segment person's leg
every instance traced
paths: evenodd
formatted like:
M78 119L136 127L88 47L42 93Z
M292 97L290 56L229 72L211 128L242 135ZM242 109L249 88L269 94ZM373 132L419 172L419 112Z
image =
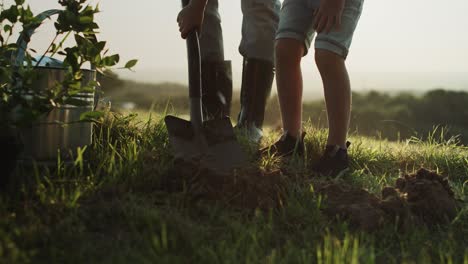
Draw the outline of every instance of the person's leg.
M338 146L343 149L347 149L346 140L350 122L351 100L351 91L349 78L345 63L356 27L362 10L363 0L347 0L342 14L340 30L331 32L327 34L318 34L315 44L316 51L315 54L315 60L322 79L328 116L329 133L327 145L334 146Z
M261 150L261 153L268 153L283 156L288 156L296 154L300 156L304 153L304 142L303 144L304 133L301 132L302 128L302 92L303 88L301 66L301 58L307 54L314 33L312 28L313 14L313 9L308 0L284 0L283 7L280 16L280 23L276 38L276 46L275 50L276 60L276 77L283 129L283 135L277 142L270 146Z
M261 129L263 125L265 108L267 100L270 94L274 76L274 39L278 24L280 4L278 0L242 0L241 5L243 14L242 33L242 39L239 47L239 51L244 58L241 91L241 108L238 120L238 127L246 128L249 139L254 142L259 142L262 136Z
M315 42L316 56L315 60L322 78L323 83L328 117L329 129L329 134L326 147L322 156L314 168L317 173L328 176L337 176L341 174L349 168L349 160L347 150L349 144L346 140L350 120L351 102L350 82L346 68L345 62L362 9L363 4L363 0L346 0L345 5L341 19L341 25L340 30L331 32L327 34L323 33L318 34Z
M295 138L299 138L301 134L302 124L302 95L303 87L301 67L300 63L304 52L304 42L294 39L285 39L276 40L276 76L278 95L282 120L283 130L293 137Z
M305 52L304 42L295 38L281 38L276 41L275 56L276 54L276 76L278 96L282 120L283 134L279 140L273 145L260 150L261 153L268 153L283 156L287 156L296 154L301 156L304 152L304 146L303 142L304 134L301 132L302 128L302 95L303 87L301 66L300 62Z
M202 63L202 96L204 119L219 118L230 115L230 109L232 97L232 82L231 61L224 61L224 56L223 37L220 16L218 10L218 0L209 0L206 8L204 20L200 37L200 44Z
M278 28L279 18L279 13L281 5L279 0L241 0L241 6L243 15L242 28L242 37L239 49L240 54L245 58L252 59L256 59L269 62L274 64L274 44L276 32Z
M342 53L334 51L332 49L317 48L315 54L315 58L323 83L328 120L328 125L329 129L327 143L326 147L322 156L318 162L314 167L314 171L325 176L337 176L348 170L349 166L349 160L347 151L348 143L346 142L350 119L351 101L350 83L345 64L345 55L347 51ZM327 46L332 47L326 43L322 43L323 47Z
M327 50L317 49L315 53L315 60L319 70L323 83L326 106L327 110L329 131L327 145L336 145L346 150L346 142L350 119L351 103L351 94L350 83L344 59L343 57Z
M223 34L221 24L221 18L218 9L218 0L209 0L206 7L204 15L204 19L200 36L200 47L201 57L202 61L224 61L224 57Z

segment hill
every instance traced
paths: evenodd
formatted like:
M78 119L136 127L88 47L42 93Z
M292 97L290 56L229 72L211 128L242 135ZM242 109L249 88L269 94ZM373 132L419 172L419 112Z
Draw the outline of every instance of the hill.
M150 120L140 120L135 116L110 113L98 121L93 144L84 151L79 151L74 162L68 165L58 160L58 166L47 167L37 166L30 168L21 165L8 189L0 194L0 259L5 263L248 263L466 263L468 258L468 208L465 203L451 221L439 225L411 224L403 226L389 223L373 232L353 227L353 221L347 218L330 218L326 213L332 197L320 196L319 184L340 184L366 192L380 199L380 192L388 185L394 185L401 173L410 173L421 167L431 169L448 178L456 198L466 200L468 191L468 148L435 138L428 140L393 141L378 140L356 135L351 137L350 155L352 160L352 171L338 179L326 179L312 175L310 166L317 158L325 143L326 131L314 127L312 123L306 125L306 156L304 161L296 160L286 161L270 156L261 158L251 157L251 167L266 185L254 192L258 196L279 176L281 183L271 197L281 197L280 202L266 207L247 207L234 202L240 196L210 197L204 196L210 189L194 188L193 181L204 177L204 173L193 169L186 179L181 181L177 176L183 168L174 163L170 155L166 129L159 115ZM263 145L270 144L280 135L268 130ZM253 185L249 181L238 195L243 196ZM253 152L258 147L244 144L244 148ZM355 208L351 205L343 208Z

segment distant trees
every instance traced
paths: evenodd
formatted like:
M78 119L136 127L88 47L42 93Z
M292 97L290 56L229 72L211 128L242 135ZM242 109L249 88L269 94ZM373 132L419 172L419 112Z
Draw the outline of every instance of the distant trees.
M423 138L433 131L436 126L447 128L445 137L460 135L460 141L468 146L468 92L436 89L419 96L406 92L395 95L391 95L382 92L372 91L365 93L353 93L353 100L351 126L351 131L368 136L375 136L392 140L405 139L413 137ZM111 74L101 80L105 96L110 98L114 106L127 102L135 103L141 110L148 110L152 106L155 111L164 111L170 101L170 110L179 113L188 113L187 89L184 85L168 83L156 84L150 84L121 80L115 75ZM310 119L317 127L327 127L327 121L324 100L317 100L304 103L304 121ZM267 125L279 127L281 120L277 98L270 98L266 111L265 121ZM239 108L239 95L235 92L231 113L237 113ZM234 121L238 118L233 116Z
M395 96L391 96L385 93L373 91L366 93L353 93L353 107L351 125L351 132L355 131L361 134L371 136L377 136L391 140L404 139L414 136L423 138L429 134L436 126L447 128L446 138L460 135L460 139L464 144L468 144L468 93L461 91L451 91L440 89L430 91L419 97L408 93L402 93ZM304 119L309 118L319 126L326 127L326 120L324 111L325 107L323 102L311 102L304 105Z

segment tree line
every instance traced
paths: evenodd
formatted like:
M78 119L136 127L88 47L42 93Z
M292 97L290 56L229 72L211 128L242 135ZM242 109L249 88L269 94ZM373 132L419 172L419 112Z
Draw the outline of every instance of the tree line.
M439 89L435 89L420 95L408 92L402 92L393 96L384 92L372 91L363 93L353 92L353 99L350 133L357 133L363 135L393 140L404 140L412 137L425 138L437 127L444 130L446 139L456 137L464 144L468 144L468 92ZM109 98L116 109L124 102L132 102L139 110L147 110L151 108L158 112L165 111L169 105L169 112L184 113L188 112L188 104L186 87L182 85L169 83L155 84L148 84L118 79L115 75L111 75L100 79L104 92L104 96ZM324 100L314 100L303 103L304 121L311 121L314 125L325 128L327 126ZM280 113L277 98L271 96L266 111L265 123L270 126L276 127L280 125ZM237 114L240 106L238 93L234 92L231 114ZM232 120L237 120L235 115Z

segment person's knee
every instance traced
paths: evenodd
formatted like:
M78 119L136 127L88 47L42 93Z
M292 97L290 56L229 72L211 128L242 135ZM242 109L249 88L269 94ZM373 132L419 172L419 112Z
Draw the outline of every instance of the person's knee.
M296 64L300 63L300 61L304 52L304 48L302 43L294 39L280 39L276 41L275 46L276 63L282 65L286 64L287 65Z
M330 51L321 49L316 49L315 54L315 61L317 66L320 71L328 71L333 70L338 68L336 67L340 67L344 66L344 58Z

